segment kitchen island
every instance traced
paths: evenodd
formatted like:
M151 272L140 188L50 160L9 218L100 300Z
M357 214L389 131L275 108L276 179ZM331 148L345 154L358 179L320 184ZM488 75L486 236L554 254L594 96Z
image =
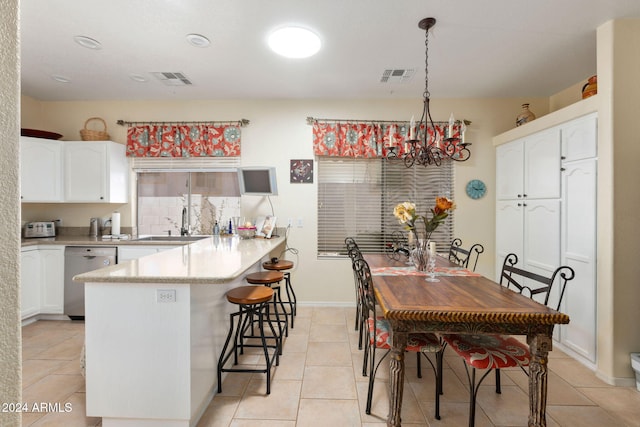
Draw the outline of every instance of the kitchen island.
M147 426L182 427L195 426L217 389L216 364L228 330L229 314L233 309L224 296L229 289L246 284L243 277L248 273L260 270L262 262L285 251L285 238L240 240L236 237L213 237L120 264L76 276L73 280L85 283L86 415L101 417L103 427L126 426Z

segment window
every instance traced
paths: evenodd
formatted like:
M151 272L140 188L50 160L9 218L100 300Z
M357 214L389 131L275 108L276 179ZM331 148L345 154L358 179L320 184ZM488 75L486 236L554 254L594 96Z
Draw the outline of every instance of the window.
M317 250L319 256L333 256L346 254L344 243L345 237L354 237L363 252L382 252L394 231L405 231L403 227L393 215L393 209L399 202L410 201L416 204L417 211L422 214L434 207L436 196L445 196L453 200L453 166L449 160L438 167L432 166L406 168L401 160L335 158L329 157L320 157L318 164L318 245ZM432 238L440 248L448 247L453 237L454 210L444 223L433 232Z
M220 227L225 227L233 216L239 216L240 208L240 198L236 172L171 172L163 171L159 172L138 172L137 177L137 201L138 213L137 217L138 235L166 235L169 230L174 235L179 235L182 224L182 208L187 208L187 221L184 225L190 229L193 234L212 234L213 227L216 221L220 222Z

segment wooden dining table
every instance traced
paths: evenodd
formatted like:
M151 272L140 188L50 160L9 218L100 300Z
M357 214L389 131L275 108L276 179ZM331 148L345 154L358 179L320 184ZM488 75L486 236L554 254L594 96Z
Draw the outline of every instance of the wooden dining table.
M404 357L408 334L414 332L487 334L494 333L525 336L530 349L531 357L529 368L529 410L528 427L546 427L547 373L548 352L552 350L552 336L554 325L569 323L569 316L501 286L495 281L450 263L446 258L437 256L436 275L438 282L428 282L424 273L416 272L414 268L406 264L406 259L392 260L384 254L365 254L364 258L368 263L372 272L375 295L384 316L390 323L392 343L390 366L390 382L388 426L400 426L405 368Z

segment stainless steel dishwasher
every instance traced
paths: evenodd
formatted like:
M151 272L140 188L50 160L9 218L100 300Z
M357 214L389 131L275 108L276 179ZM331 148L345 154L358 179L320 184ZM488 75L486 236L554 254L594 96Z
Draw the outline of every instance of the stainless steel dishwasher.
M65 247L65 266L64 273L65 277L64 290L64 314L73 320L83 320L85 315L84 310L84 283L79 282L75 282L71 279L76 275L116 264L117 254L117 247L91 246L92 247L84 246L80 247L70 246Z

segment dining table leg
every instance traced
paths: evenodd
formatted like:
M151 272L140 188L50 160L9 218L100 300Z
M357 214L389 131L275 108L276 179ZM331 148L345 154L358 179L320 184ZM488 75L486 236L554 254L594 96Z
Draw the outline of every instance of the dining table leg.
M529 394L530 410L528 422L528 427L546 427L546 412L548 377L548 353L552 348L551 330L548 334L536 334L528 335L527 339L530 349L530 354L531 358L529 368Z
M389 384L390 388L389 399L389 412L387 420L387 426L397 427L401 426L401 409L403 397L404 377L405 370L404 359L408 336L408 332L398 331L394 331L392 327L391 336L392 347L390 353L390 379Z

